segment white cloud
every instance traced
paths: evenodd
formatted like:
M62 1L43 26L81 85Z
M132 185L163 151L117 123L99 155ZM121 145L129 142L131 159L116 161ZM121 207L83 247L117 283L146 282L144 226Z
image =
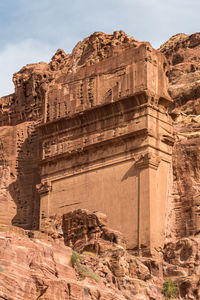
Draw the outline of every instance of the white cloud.
M40 41L28 39L16 44L8 44L4 49L0 51L0 71L1 69L0 76L0 96L4 96L9 94L14 91L14 86L12 82L12 74L20 70L24 65L43 61L48 62L54 54L55 50L51 45L43 43Z

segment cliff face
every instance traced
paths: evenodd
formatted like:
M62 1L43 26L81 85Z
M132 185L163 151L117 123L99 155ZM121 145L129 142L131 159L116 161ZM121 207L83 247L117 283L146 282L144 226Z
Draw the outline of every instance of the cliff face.
M66 76L86 66L93 65L98 62L131 47L136 48L142 44L120 31L110 35L102 33L95 33L77 44L71 54L67 54L62 50L58 50L49 64L43 63L27 65L14 75L15 93L0 99L0 219L3 224L12 224L27 229L25 231L10 227L0 227L0 298L5 299L109 299L163 299L162 290L163 281L167 278L173 278L177 283L180 292L180 296L184 299L199 299L199 247L200 217L200 154L199 150L200 134L200 90L199 86L200 76L200 33L190 35L180 34L173 37L158 49L166 56L169 63L167 74L169 79L169 92L174 102L170 108L176 140L173 151L173 187L170 192L167 214L166 235L168 242L163 250L159 251L159 259L138 258L127 252L124 246L114 243L115 233L108 231L108 236L112 237L109 245L102 241L98 246L104 249L101 254L95 252L95 256L83 255L82 262L94 270L100 278L100 282L96 283L90 278L80 279L76 269L72 268L71 261L72 250L67 246L74 247L63 233L66 229L52 220L47 220L47 232L42 233L27 231L33 229L38 229L39 220L39 196L36 190L36 185L40 183L39 167L40 147L37 126L44 122L44 112L48 110L46 99L58 99L64 96L61 88ZM79 225L73 233L72 238L79 234ZM71 108L65 108L68 115L73 108L73 102ZM79 246L86 244L81 239ZM90 234L85 240L91 240ZM87 245L91 251L91 244ZM79 247L75 250L84 250Z
M162 264L152 259L145 259L134 257L126 251L126 246L119 232L109 229L106 225L106 219L105 215L98 213L90 213L85 210L78 210L73 213L64 216L63 220L64 228L64 235L60 233L59 237L55 237L56 230L54 230L54 235L47 235L47 232L40 233L38 232L27 231L14 227L0 226L0 297L3 299L16 299L21 300L25 299L84 300L105 299L103 300L142 299L164 299L161 292L162 280ZM74 249L79 250L80 255L67 246L69 244ZM71 228L67 226L72 219ZM57 218L57 231L58 229L59 218Z
M200 188L199 184L200 174L199 138L200 118L199 120L200 94L199 84L200 76L200 33L190 35L180 34L174 36L158 49L167 56L170 66L170 71L168 72L169 82L169 92L174 102L173 106L170 109L171 115L174 121L174 128L176 136L176 141L173 152L174 188L172 194L171 208L169 221L168 236L182 237L195 234L199 234L200 224L199 206L200 204Z
M166 299L163 294L163 283L170 278L176 283L178 293L181 299L200 299L199 280L200 265L199 260L200 242L199 238L185 238L166 244L165 248L159 251L156 258L136 256L126 250L126 244L120 233L107 227L105 215L98 213L92 213L85 210L78 210L65 215L63 219L63 234L60 230L60 219L58 215L52 222L52 227L48 226L48 232L26 231L16 227L0 226L0 298L6 300L31 300L35 299L62 300L123 300L127 299L136 300L162 300ZM80 252L75 252L74 249Z

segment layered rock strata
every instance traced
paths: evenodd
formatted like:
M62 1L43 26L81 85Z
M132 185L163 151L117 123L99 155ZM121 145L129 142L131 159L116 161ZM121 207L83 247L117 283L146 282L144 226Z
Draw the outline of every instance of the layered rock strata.
M174 121L173 125L176 135L176 141L173 152L173 159L174 187L169 207L168 238L194 235L198 235L200 228L199 210L200 200L199 196L200 192L199 179L199 133L199 108L200 94L199 90L200 70L199 54L200 52L200 33L190 35L180 34L176 35L159 48L167 57L170 67L168 74L169 80L169 92L175 103L171 107L171 115Z
M119 300L125 299L138 300L164 300L163 285L168 278L172 279L177 288L177 297L184 299L192 299L196 300L200 298L199 289L199 271L200 267L199 260L200 241L198 237L194 238L185 238L166 244L157 258L147 258L135 256L126 251L124 240L123 245L115 243L113 236L122 238L120 233L107 228L106 235L98 234L106 231L100 229L98 222L89 222L85 227L85 221L100 220L105 228L105 215L78 210L64 217L62 226L66 231L66 227L73 218L73 227L67 229L69 240L64 240L62 236L58 238L54 236L33 231L25 231L16 227L0 226L0 298L5 299L16 299L21 300L25 299L72 300L90 299ZM79 254L64 244L70 240L72 248L80 250ZM78 263L72 260L73 255L78 258ZM94 246L98 244L98 251ZM65 237L66 232L62 232Z

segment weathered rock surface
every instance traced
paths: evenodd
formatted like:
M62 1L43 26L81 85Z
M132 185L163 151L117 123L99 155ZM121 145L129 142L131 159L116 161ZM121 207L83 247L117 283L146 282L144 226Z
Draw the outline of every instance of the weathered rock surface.
M94 275L87 277L80 268L72 267L71 259L73 250L64 244L63 238L56 239L51 237L29 238L31 232L15 227L5 225L0 227L0 297L7 300L38 299L55 300L102 299L107 300L116 299L120 300L125 299L137 300L142 299L151 300L164 299L162 292L162 286L166 279L170 278L177 284L180 299L191 299L196 300L200 299L199 288L200 282L199 278L200 266L199 258L200 246L200 240L198 237L194 238L184 238L168 243L162 251L160 258L155 259L151 258L137 257L127 252L124 247L108 240L106 242L107 247L98 254L86 251L79 254L82 266L84 266L84 270L90 270ZM101 238L95 237L99 243L104 242ZM98 283L93 279L98 277ZM89 243L85 240L85 247ZM90 214L95 220L95 215ZM77 215L77 210L73 216Z
M200 263L199 259L200 249L200 237L192 238L185 238L169 243L165 246L164 253L164 259L165 263L164 270L164 275L174 279L177 284L179 288L181 299L200 299L200 280L199 276L200 272ZM168 262L171 265L167 265Z
M92 213L85 209L80 209L63 215L63 220L62 227L64 235L65 244L71 247L75 250L80 252L85 251L93 252L99 254L106 252L106 249L110 250L111 243L113 243L126 247L126 243L121 233L113 230L107 227L107 218L105 214L97 212Z
M199 154L200 128L200 90L199 86L200 78L200 33L190 35L180 34L173 37L160 47L160 51L166 55L170 65L168 73L170 85L169 92L174 101L171 109L176 137L173 155L173 164L174 184L168 205L168 222L166 230L167 239L171 241L165 245L164 250L160 249L163 254L163 258L157 259L136 257L126 252L124 245L114 243L119 234L105 227L104 221L99 214L90 216L90 213L76 213L64 217L64 224L61 216L56 216L46 221L46 228L43 233L30 231L25 231L11 227L0 226L0 298L5 299L106 299L164 299L161 292L163 281L168 278L172 278L177 283L182 299L200 299L199 262L200 243L199 239L200 225L200 158ZM0 219L3 224L12 224L28 229L38 229L39 198L35 186L40 183L38 164L39 159L37 126L43 122L43 112L46 108L45 101L48 93L53 99L56 85L56 96L65 75L75 71L79 68L93 64L131 47L138 47L139 43L121 31L110 35L95 33L88 38L78 43L71 54L67 54L62 50L58 50L49 64L43 63L27 65L14 75L15 93L0 99L0 122L1 126L0 135ZM83 254L82 262L90 267L100 278L100 282L96 283L91 279L81 280L70 263L72 249L64 245L64 237L65 243L80 251L89 250L93 255ZM71 221L78 215L83 222L81 227Z
M106 34L102 32L96 32L91 35L80 42L75 46L71 54L65 54L64 50L58 49L53 57L49 65L51 70L55 71L62 70L63 73L71 72L77 69L78 67L88 65L94 64L104 59L112 56L123 51L125 49L132 47L136 47L142 43L135 40L134 38L127 35L122 31L116 31L112 34Z
M98 256L91 253L85 252L81 255L81 264L89 268L100 278L97 284L92 278L84 278L77 273L71 264L72 249L64 245L62 240L49 241L46 239L31 239L27 237L28 232L13 228L4 226L1 230L0 235L0 263L1 267L0 274L0 298L17 300L26 299L46 299L50 300L79 299L102 299L106 300L123 299L163 299L161 291L162 281L160 278L156 278L154 272L155 267L149 268L151 264L151 259L149 259L149 264L146 266L144 261L128 254L123 247L110 242L110 249Z
M174 107L183 107L182 111L189 114L199 114L198 107L200 95L199 87L200 67L199 50L200 52L200 33L190 35L180 34L175 35L171 39L161 46L159 50L166 55L167 58L170 65L170 70L168 73L169 78L170 86L169 90L171 95L174 100Z
M170 69L168 73L170 85L169 92L175 103L171 106L171 114L174 120L174 128L176 135L176 141L173 152L173 159L174 187L168 211L168 237L180 237L198 234L200 226L199 210L200 204L200 187L199 183L200 175L200 165L199 146L200 130L199 108L200 102L199 84L200 76L200 62L199 58L200 50L200 34L196 33L191 35L179 34L174 36L161 46L160 51L166 55L170 65Z

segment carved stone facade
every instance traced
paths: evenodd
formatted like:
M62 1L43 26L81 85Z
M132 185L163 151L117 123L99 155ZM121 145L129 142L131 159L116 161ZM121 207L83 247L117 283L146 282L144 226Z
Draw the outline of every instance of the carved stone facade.
M171 174L171 158L173 141L173 132L170 118L167 112L167 107L171 104L171 100L167 92L166 61L163 55L151 48L150 44L144 43L137 47L130 47L117 54L92 65L84 66L71 73L61 75L55 89L48 88L48 93L45 97L44 114L44 124L39 126L40 143L42 148L40 165L41 169L41 185L37 187L40 194L40 226L42 230L45 219L56 213L64 214L78 208L101 211L108 216L109 226L123 233L128 242L128 248L137 250L145 253L154 252L156 248L163 245L165 230L165 218Z

